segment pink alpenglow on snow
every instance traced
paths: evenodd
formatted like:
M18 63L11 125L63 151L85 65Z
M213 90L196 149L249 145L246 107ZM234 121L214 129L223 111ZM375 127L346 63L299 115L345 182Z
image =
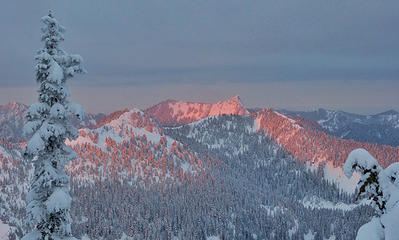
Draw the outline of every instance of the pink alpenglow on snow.
M239 115L245 115L249 114L247 110L244 107L238 95L233 98L215 103L184 102L182 101L170 100L164 101L156 105L145 110L149 114L158 120L161 124L173 126L190 123L212 116L217 116L225 114L230 115L230 114Z

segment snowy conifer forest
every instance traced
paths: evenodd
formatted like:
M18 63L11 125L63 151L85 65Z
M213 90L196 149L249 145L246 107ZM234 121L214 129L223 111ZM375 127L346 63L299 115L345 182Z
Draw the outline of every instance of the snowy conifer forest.
M43 46L35 55L36 65L37 102L27 105L14 102L0 107L0 240L139 240L143 239L182 240L284 239L317 240L399 240L399 148L397 144L399 124L399 114L392 112L384 113L383 117L357 116L342 120L340 113L298 112L269 108L254 109L245 107L239 96L213 103L191 102L167 100L145 109L132 108L120 109L110 114L86 114L81 105L72 102L68 84L76 74L86 73L81 55L66 53L62 42L68 41L67 33L51 11L42 18L41 38ZM378 135L394 128L389 140L378 137L371 131L364 136L356 130L378 126ZM338 136L349 129L352 137ZM362 125L354 130L349 127L358 124Z

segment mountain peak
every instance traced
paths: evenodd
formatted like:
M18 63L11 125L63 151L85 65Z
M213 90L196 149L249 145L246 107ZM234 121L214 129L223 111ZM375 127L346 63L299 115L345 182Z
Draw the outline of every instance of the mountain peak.
M98 128L107 124L111 122L116 119L117 119L123 114L129 111L127 110L129 109L124 108L126 109L119 110L107 115L107 116L99 121L98 122L96 125L90 127L93 129Z
M248 112L244 107L239 96L237 95L232 98L224 101L220 101L215 104L212 105L208 115L211 116L217 116L225 114L241 115L245 115L249 113Z
M237 102L241 104L242 104L241 99L239 95L235 95L234 97L229 100Z
M235 96L229 99L224 101L225 102L231 103L232 104L234 103L242 106L243 109L244 107L244 105L239 95L235 95Z
M111 127L119 131L123 131L124 127L128 126L140 128L158 128L157 122L150 118L148 114L137 108L132 109L123 109L112 113L108 115L104 118L98 122L98 124L91 127L91 129L96 129L105 126Z
M225 114L242 115L248 114L248 111L244 107L239 96L237 95L230 99L217 102L217 103L187 102L182 101L168 100L162 102L154 106L149 108L145 111L155 118L164 125L173 126L190 123L208 117L213 116L217 116Z
M159 103L174 103L179 102L177 100L173 99L167 99L161 102Z

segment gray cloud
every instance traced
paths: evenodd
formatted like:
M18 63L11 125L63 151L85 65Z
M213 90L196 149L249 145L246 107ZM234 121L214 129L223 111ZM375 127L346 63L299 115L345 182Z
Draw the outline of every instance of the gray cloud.
M309 0L292 0L286 1L266 0L243 1L239 0L197 1L169 0L143 1L76 0L64 1L8 1L1 4L0 15L1 42L0 47L0 87L22 87L34 85L34 54L40 47L40 17L52 8L57 18L67 29L64 47L68 52L81 54L90 73L75 80L85 86L127 86L178 83L191 84L220 82L265 84L276 82L290 82L295 86L304 81L318 81L335 86L348 81L358 84L380 83L390 89L394 80L399 81L399 33L397 29L399 2L395 0L343 0L331 1ZM172 89L171 95L177 95Z

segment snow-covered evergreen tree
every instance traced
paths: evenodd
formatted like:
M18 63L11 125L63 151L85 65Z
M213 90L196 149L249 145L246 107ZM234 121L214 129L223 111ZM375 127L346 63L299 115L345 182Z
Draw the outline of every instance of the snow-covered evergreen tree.
M356 149L351 152L343 167L346 176L350 178L354 171L360 172L361 177L358 186L358 197L367 197L371 202L378 214L378 217L374 217L371 221L360 228L357 235L357 240L391 240L398 239L399 233L398 223L399 215L399 162L394 163L384 169L380 166L378 162L370 153L363 149Z
M35 169L30 191L27 196L27 206L28 224L32 231L24 236L23 240L34 240L39 239L50 240L73 239L71 231L71 218L70 214L71 198L69 192L69 178L65 173L65 165L76 157L76 153L64 144L66 139L76 139L78 135L78 130L69 123L70 113L81 119L84 115L84 109L80 105L67 101L69 93L65 82L76 73L86 72L82 67L82 58L78 55L71 55L62 50L59 45L64 39L63 34L65 30L50 13L41 19L44 25L42 29L42 40L45 46L37 52L36 79L39 84L38 101L30 106L27 115L27 123L24 128L25 135L30 138L25 149L25 158L33 161Z

